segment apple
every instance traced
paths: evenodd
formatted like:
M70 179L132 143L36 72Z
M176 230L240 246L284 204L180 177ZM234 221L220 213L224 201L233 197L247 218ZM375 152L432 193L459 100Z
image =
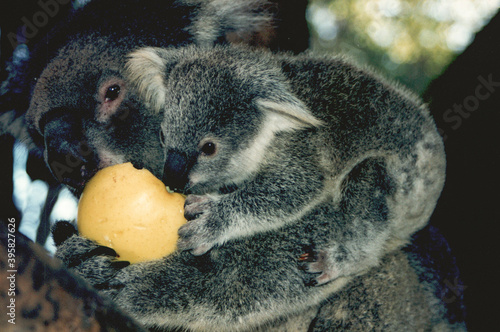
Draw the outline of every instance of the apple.
M77 226L80 235L93 240L100 244L114 249L119 256L118 260L124 260L134 263L162 258L175 251L178 238L178 229L187 221L184 217L184 205L185 197L178 193L172 193L168 191L164 184L146 169L137 169L130 163L124 163L104 168L96 173L86 185L79 201L78 207Z

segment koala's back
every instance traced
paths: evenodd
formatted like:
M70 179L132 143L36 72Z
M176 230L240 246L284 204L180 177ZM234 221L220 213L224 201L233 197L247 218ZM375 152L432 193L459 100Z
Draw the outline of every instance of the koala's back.
M313 115L322 120L324 125L315 132L304 132L301 141L317 148L318 157L327 178L342 178L356 164L367 158L380 157L386 160L388 174L397 189L392 197L391 208L393 212L395 243L406 243L408 236L426 225L444 185L446 163L443 142L436 129L435 124L428 110L417 97L402 87L386 81L377 75L354 64L341 57L331 57L325 58L306 55L297 57L284 56L278 59L283 73L286 77L294 94L305 103Z
M341 57L321 57L306 55L295 57L284 56L280 59L283 73L289 81L291 90L300 100L304 101L313 115L323 121L321 133L313 138L328 142L335 151L338 163L353 158L352 152L362 154L371 150L388 151L397 149L402 153L409 153L427 134L438 150L442 147L442 142L436 130L435 124L428 111L417 97L405 89L393 83L388 82L368 70L363 69Z
M452 326L454 322L445 317L447 310L438 292L444 281L437 275L428 283L421 278L432 268L420 262L421 255L402 252L400 248L408 242L412 234L426 225L443 185L445 161L442 142L426 109L411 95L338 58L322 59L308 56L294 57L242 53L232 49L201 50L190 48L178 52L147 50L148 54L167 60L167 71L179 61L182 69L193 65L200 77L222 77L216 71L229 72L251 84L244 85L275 101L291 91L322 124L300 130L280 131L268 146L263 169L274 174L318 174L316 183L294 179L294 185L301 184L301 192L296 195L305 198L305 190L317 185L321 193L314 202L314 208L304 208L299 216L281 227L270 228L225 242L222 246L213 248L206 257L211 274L200 275L209 290L196 299L196 303L217 303L218 314L225 316L238 327L233 330L269 331L387 330L391 331L420 330ZM304 246L323 248L336 245L345 240L345 245L334 257L339 266L349 254L360 252L356 267L320 286L313 287L303 280L308 278L299 268L297 260L305 251ZM212 87L212 80L188 78L183 69L167 88L178 87L177 79L186 79L194 92L203 91L207 100L222 94ZM199 65L206 58L222 65L213 70L203 71ZM380 263L364 260L364 251L369 256L384 256ZM220 115L218 110L199 116L204 120ZM165 89L165 95L185 94L186 89L173 91ZM197 107L181 108L184 112L203 109L203 103ZM144 95L150 99L149 86L156 90L157 84L146 86ZM168 123L174 123L179 113L173 111ZM283 188L292 202L293 188ZM248 121L258 121L253 113L247 113ZM133 79L143 79L143 72L137 72ZM143 64L139 53L135 60ZM267 181L268 189L275 182ZM300 103L288 103L289 108Z

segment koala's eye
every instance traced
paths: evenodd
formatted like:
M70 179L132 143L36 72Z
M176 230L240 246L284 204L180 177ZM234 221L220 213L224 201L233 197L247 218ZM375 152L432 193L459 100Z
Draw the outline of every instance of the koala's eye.
M117 99L119 95L121 89L119 85L116 84L109 87L108 88L105 93L105 101L113 101Z
M200 150L203 155L206 156L211 156L215 154L217 149L216 144L212 142L206 142L201 148Z

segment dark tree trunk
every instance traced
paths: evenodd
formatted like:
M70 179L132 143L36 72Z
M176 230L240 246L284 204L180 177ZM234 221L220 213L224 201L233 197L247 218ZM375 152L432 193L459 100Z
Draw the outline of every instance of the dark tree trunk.
M445 71L441 76L433 81L423 97L429 102L432 113L444 137L448 163L446 185L431 222L440 228L449 241L458 259L466 288L464 292L467 307L469 327L472 331L487 327L487 322L495 318L499 306L491 306L485 305L498 298L497 280L500 263L498 256L498 225L500 221L499 196L500 177L500 14L497 14L484 29L477 34L473 42Z

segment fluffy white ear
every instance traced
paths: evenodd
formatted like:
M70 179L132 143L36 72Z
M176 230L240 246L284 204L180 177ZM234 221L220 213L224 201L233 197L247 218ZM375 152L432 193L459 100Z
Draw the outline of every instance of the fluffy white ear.
M134 51L128 55L128 60L126 66L127 75L132 85L136 87L140 96L146 101L148 107L156 112L160 112L164 106L166 94L163 78L165 74L166 66L165 60L158 54L162 50L151 47L146 47Z
M309 110L305 104L294 97L294 100L282 100L278 101L267 99L260 99L256 101L257 104L260 109L265 112L268 118L266 121L271 121L273 124L273 130L274 132L295 130L310 127L319 127L322 125L322 121L316 118Z

